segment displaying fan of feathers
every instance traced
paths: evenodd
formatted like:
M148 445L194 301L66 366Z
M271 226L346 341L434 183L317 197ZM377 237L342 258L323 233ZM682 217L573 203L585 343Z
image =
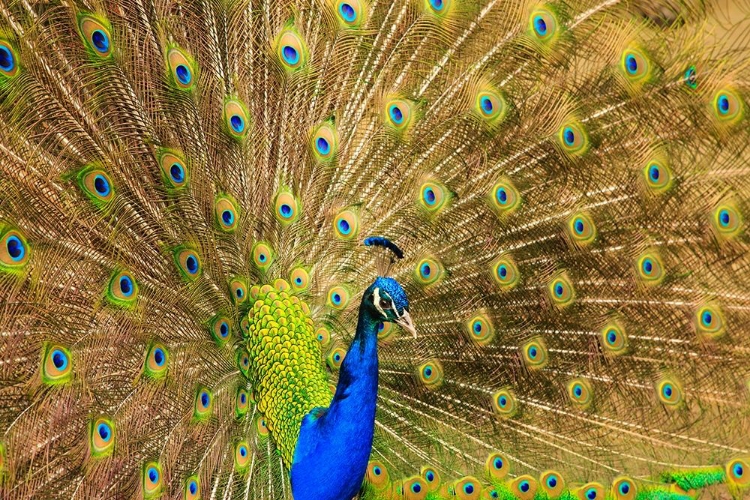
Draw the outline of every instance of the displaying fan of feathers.
M750 6L746 1L484 0L267 0L3 1L0 6L0 491L3 498L291 498L288 470L293 445L258 406L249 338L261 316L252 316L257 298L281 295L297 315L309 313L331 390L355 330L361 293L383 270L383 250L361 244L368 236L383 235L404 251L384 267L406 288L418 336L404 335L396 324L382 323L375 440L361 498L680 498L701 493L741 496L750 482L750 259L746 220L750 190L748 113ZM276 362L286 363L298 346L292 338Z

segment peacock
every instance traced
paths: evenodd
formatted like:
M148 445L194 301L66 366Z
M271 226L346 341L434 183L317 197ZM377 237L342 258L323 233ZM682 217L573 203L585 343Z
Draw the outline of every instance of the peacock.
M750 494L750 131L750 3L746 0L1 0L0 5L0 498L395 500L403 499L668 500L741 497Z

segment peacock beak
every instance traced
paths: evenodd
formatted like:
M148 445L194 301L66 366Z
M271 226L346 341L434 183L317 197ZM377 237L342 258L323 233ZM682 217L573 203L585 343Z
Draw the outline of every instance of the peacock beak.
M395 322L402 327L406 331L412 334L416 340L417 336L416 329L408 311L404 310L402 314Z

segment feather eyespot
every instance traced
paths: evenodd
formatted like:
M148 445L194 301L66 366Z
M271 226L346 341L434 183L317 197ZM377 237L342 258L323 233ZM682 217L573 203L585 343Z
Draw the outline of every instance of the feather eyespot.
M214 340L220 347L226 344L230 337L231 331L229 320L226 316L220 315L216 315L210 320L209 329Z
M417 367L417 379L428 389L436 389L442 385L444 378L443 369L441 364L437 359L433 359L422 364Z
M368 465L365 477L366 481L378 491L382 491L390 486L389 475L388 471L385 465L379 461L373 460L368 463Z
M505 255L496 260L492 267L492 276L496 283L504 290L510 290L518 284L520 277L517 267L513 259L509 255Z
M593 394L589 381L579 378L578 379L574 379L568 383L567 388L569 398L574 405L581 409L586 409L591 406L593 399Z
M510 484L510 489L519 500L531 500L534 496L538 487L536 479L528 475L521 475L513 480Z
M585 153L588 149L590 145L588 136L581 123L571 122L562 126L558 134L559 143L565 153L572 156L579 156Z
M248 442L244 440L240 440L235 444L234 449L234 455L235 469L239 472L244 472L248 470L251 459L251 450Z
M245 378L249 378L250 360L250 356L246 349L238 349L237 352L236 359L237 365L241 372Z
M478 91L475 98L474 113L486 123L492 126L499 124L503 121L507 113L507 104L502 93L489 85L483 85Z
M263 242L258 242L253 246L252 253L253 262L258 269L265 271L270 267L274 260L274 254L270 246Z
M111 419L104 417L99 417L91 421L89 436L89 444L91 455L97 458L110 455L114 448L115 440L114 436L115 432L115 426Z
M736 487L744 488L745 487L750 486L750 459L746 458L735 458L727 463L725 468L726 476L730 484Z
M235 277L229 282L230 293L232 300L235 305L239 305L243 303L247 300L247 285L245 279L240 277Z
M529 18L529 30L535 40L544 45L551 45L556 41L559 35L559 24L556 16L554 12L547 8L538 8L533 11Z
M577 490L577 495L580 500L603 500L605 497L605 492L604 487L599 483L593 482L586 484Z
M424 8L425 12L436 18L443 18L447 16L451 11L453 6L453 0L424 0Z
M243 102L235 98L229 98L225 100L223 113L226 129L230 136L237 141L241 141L245 139L249 130L249 113Z
M107 173L95 165L90 165L82 170L78 175L78 182L81 189L88 198L99 208L103 208L109 204L114 198L115 194L115 189Z
M28 244L23 234L15 229L7 228L0 225L0 270L8 272L13 272L21 270L28 262L31 254Z
M280 32L275 41L275 51L279 61L285 70L291 72L296 71L305 66L309 58L309 53L304 40L300 34L293 27L289 26Z
M504 178L497 182L492 188L490 196L491 205L500 216L508 215L514 212L520 207L521 199L519 192L510 180Z
M111 34L111 30L106 20L102 18L97 18L90 14L81 14L78 18L78 28L80 34L90 51L97 56L103 58L108 58L112 53Z
M281 191L276 197L275 204L275 218L285 227L299 219L300 213L300 208L297 200L289 191Z
M654 193L662 193L668 191L671 187L673 183L673 176L671 171L666 163L658 159L648 161L642 171L646 186Z
M114 305L127 308L133 307L136 304L139 290L136 280L130 272L126 270L115 271L110 279L107 291L107 299Z
M202 272L202 268L200 258L194 249L184 246L179 246L173 252L173 258L182 278L188 282L193 281L199 277Z
M440 484L440 476L436 470L431 467L422 467L420 470L420 474L424 479L426 483L427 490L431 492L435 491L439 488Z
M451 198L449 191L440 183L433 181L424 182L420 187L418 200L419 202L419 206L429 214L434 214L446 207Z
M665 275L662 262L658 254L654 251L647 251L640 256L636 261L636 267L637 275L642 283L648 286L654 286L660 284L663 280Z
M290 274L290 283L293 290L297 292L307 290L310 284L310 277L308 272L305 268L301 267L295 267Z
M234 202L231 198L225 195L221 195L216 198L214 207L216 224L219 229L224 232L231 233L236 229L238 222L238 211Z
M575 292L571 282L566 273L563 272L555 276L550 282L548 286L548 293L551 300L554 305L559 308L563 308L573 303L575 299Z
M327 163L333 160L338 151L338 147L339 139L337 131L332 120L323 123L314 129L311 135L311 150L317 162L322 164Z
M542 473L539 480L540 488L551 498L556 498L562 495L565 488L565 483L561 474L556 471L550 470Z
M681 385L674 379L667 376L659 380L656 385L657 395L659 399L665 406L674 408L680 406L683 402L683 393Z
M200 479L198 475L194 474L186 478L184 485L184 500L200 500L201 496L201 492Z
M429 492L427 484L422 476L413 476L403 480L403 496L404 500L424 500Z
M160 148L157 151L157 157L162 173L163 178L168 187L177 190L181 189L187 186L189 176L185 161L181 153L175 150Z
M247 414L249 407L250 402L250 398L248 393L246 389L240 387L237 391L235 399L235 416L239 419L243 417Z
M623 74L629 82L636 83L643 83L649 80L652 74L652 65L647 55L641 50L634 48L627 48L622 54L620 63Z
M406 132L410 127L414 120L415 107L412 102L402 98L391 98L386 103L384 113L384 117L386 125L395 132L400 133Z
M320 343L322 347L327 347L330 343L331 338L329 330L325 327L321 326L315 332L315 336L316 340Z
M170 74L172 81L177 88L181 90L191 90L195 85L195 64L189 56L180 48L173 46L167 50L167 60L170 70Z
M502 480L506 477L510 470L510 461L506 456L498 452L496 452L489 455L485 463L485 468L487 475L492 482ZM495 399L499 397L496 392Z
M469 339L478 345L483 346L488 344L494 339L494 329L490 319L485 313L480 313L470 318L466 323L465 326Z
M144 497L149 498L157 498L162 494L163 488L163 476L161 466L158 462L148 462L143 466L142 473L142 484Z
M431 257L426 257L419 260L415 269L415 279L418 284L424 286L432 285L436 283L442 278L444 271L440 262Z
M517 415L519 411L519 407L517 399L512 389L508 388L502 388L492 395L492 406L495 414L503 418L512 418Z
M632 500L636 498L637 494L637 488L633 480L627 477L619 477L613 481L611 489L612 495L615 500Z
M733 125L739 122L744 117L744 104L737 93L733 90L728 88L724 88L715 93L713 100L712 108L714 115L718 122L724 125Z
M697 70L695 65L693 65L686 69L683 77L683 81L687 87L691 90L696 90L698 86Z
M19 68L17 60L16 51L8 41L0 39L0 76L7 78L12 78L16 76Z
M341 25L346 28L356 28L360 26L364 23L368 6L364 0L338 0L336 3L336 15Z
M61 346L52 344L49 344L44 347L42 362L42 381L48 385L54 385L66 383L71 380L73 364L70 353L67 349Z
M350 299L350 294L348 289L343 286L338 285L330 288L327 295L327 305L332 308L338 310L342 310L346 308L349 303Z
M359 218L354 210L347 209L340 212L334 217L333 222L334 235L339 239L347 241L354 239L358 233L359 229Z
M326 358L327 364L331 370L338 370L341 366L346 356L346 350L341 347L334 347L328 354Z
M583 246L595 241L597 235L595 226L591 218L586 213L578 212L568 219L568 231L571 238L576 244Z
M720 338L726 331L725 324L723 315L720 309L714 304L702 304L696 309L695 318L695 323L697 332L702 335L709 338Z
M623 354L627 351L628 344L626 332L617 322L611 322L602 329L601 334L602 346L608 354L615 356Z
M210 418L213 407L213 395L209 389L202 387L196 391L194 406L194 418L197 420L205 420Z
M144 363L144 374L153 379L158 379L164 377L167 371L169 352L163 344L157 342L150 345L147 351L146 359Z
M521 354L526 366L530 369L540 369L547 365L548 359L548 353L546 347L541 339L541 338L529 341L521 347Z
M722 238L731 239L737 236L741 231L743 223L742 217L740 213L732 203L721 203L713 210L711 219L714 231Z

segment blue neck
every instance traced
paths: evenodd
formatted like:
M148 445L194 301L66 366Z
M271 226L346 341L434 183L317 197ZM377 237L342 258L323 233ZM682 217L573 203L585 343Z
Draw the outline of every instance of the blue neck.
M341 367L335 395L328 409L314 409L303 419L291 469L292 489L295 500L315 499L322 500L350 499L356 495L361 486L369 459L373 440L378 380L377 333L379 320L371 316L366 305L361 303L356 333Z

